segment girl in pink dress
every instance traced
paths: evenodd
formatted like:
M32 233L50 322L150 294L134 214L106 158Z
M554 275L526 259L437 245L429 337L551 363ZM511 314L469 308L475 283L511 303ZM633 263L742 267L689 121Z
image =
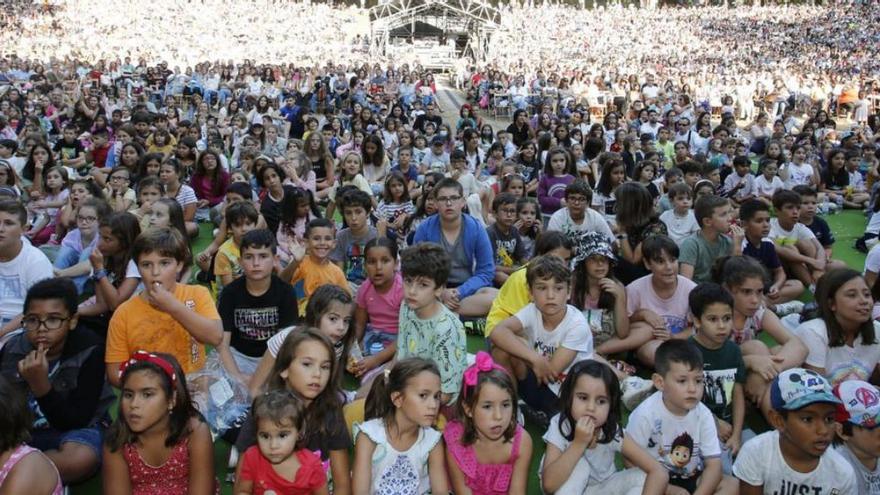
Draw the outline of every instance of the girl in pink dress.
M517 397L512 379L505 369L495 363L486 352L477 353L476 362L465 371L458 406L458 420L447 423L443 433L446 444L446 459L454 493L471 493L475 495L525 494L532 449L531 438L516 421Z
M176 359L170 355L138 351L120 367L120 407L118 418L107 432L104 449L102 473L105 493L130 493L134 495L206 495L220 492L214 475L213 446L210 430L192 404L183 373Z

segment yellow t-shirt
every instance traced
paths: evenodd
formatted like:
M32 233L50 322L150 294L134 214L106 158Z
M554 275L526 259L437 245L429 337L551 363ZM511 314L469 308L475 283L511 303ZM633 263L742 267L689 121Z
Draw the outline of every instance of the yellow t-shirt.
M505 319L512 316L528 304L531 300L526 277L526 267L524 266L512 273L501 287L497 296L494 301L488 314L484 334L488 338L496 325Z
M141 350L171 354L177 359L185 373L191 373L204 367L206 354L204 345L200 343L178 322L169 314L161 311L149 304L144 297L139 295L130 299L119 306L110 320L106 344L105 363L119 363L125 361L137 350ZM208 290L201 286L177 284L174 291L174 297L203 317L219 321L220 317Z
M243 273L240 261L240 248L235 243L233 238L229 238L220 246L215 260L214 273L216 275L219 285L220 276L225 275L232 275L234 279L238 277Z

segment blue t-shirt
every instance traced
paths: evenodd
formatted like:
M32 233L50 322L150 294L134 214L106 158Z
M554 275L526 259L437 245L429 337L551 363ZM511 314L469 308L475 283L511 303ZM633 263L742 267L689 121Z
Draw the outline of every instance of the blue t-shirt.
M778 268L781 264L776 251L775 244L771 241L763 238L757 247L748 240L744 238L742 248L742 255L755 258L771 272Z
M822 246L826 248L830 247L834 244L835 240L833 233L825 220L819 216L815 216L811 224L807 225L805 224L815 235Z

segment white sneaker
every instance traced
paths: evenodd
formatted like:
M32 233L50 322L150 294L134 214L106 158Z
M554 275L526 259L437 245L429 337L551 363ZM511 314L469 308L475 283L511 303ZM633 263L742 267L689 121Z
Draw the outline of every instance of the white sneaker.
M635 376L625 378L621 383L622 401L624 405L628 410L632 411L646 398L654 391L653 383L649 380Z
M235 446L231 446L229 453L228 468L232 469L236 468L239 458L239 452Z
M804 306L803 302L795 300L789 302L775 305L775 314L779 317L781 317L792 314L799 313L803 310Z

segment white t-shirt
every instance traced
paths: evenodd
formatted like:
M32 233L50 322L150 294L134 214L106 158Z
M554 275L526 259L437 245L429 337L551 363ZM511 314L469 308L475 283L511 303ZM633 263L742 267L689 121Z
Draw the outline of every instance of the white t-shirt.
M880 244L873 247L868 253L865 261L865 265L864 269L863 274L869 271L875 273L880 273Z
M756 195L755 182L755 177L750 173L746 173L746 175L741 177L736 173L732 173L726 177L724 184L724 190L731 193L740 183L744 183L744 186L733 193L732 197L739 199L743 199L752 196Z
M642 123L639 129L639 134L650 134L654 138L656 138L658 134L661 127L663 127L661 123L657 122L657 123L644 122L646 123Z
M772 180L768 181L763 174L756 177L754 183L756 193L760 196L763 195L772 196L777 190L784 189L785 185L781 179L777 176L773 176Z
M613 191L609 196L599 192L594 192L592 203L593 208L601 214L609 225L616 225L616 213L615 208L617 200Z
M824 376L834 386L846 380L859 380L868 381L880 361L880 343L869 345L862 345L860 336L856 336L853 347L844 346L829 347L829 341L825 321L818 318L802 323L794 332L808 348L808 354L805 364L826 370ZM875 336L880 340L880 322L873 321Z
M800 222L796 223L791 230L784 229L779 223L777 218L770 219L770 231L767 237L771 240L778 246L793 245L798 242L803 240L816 239L815 235L810 229Z
M854 191L863 191L865 187L865 182L863 176L858 170L850 172L848 170L849 182L849 186L853 188Z
M530 303L514 315L522 324L528 339L529 345L540 355L550 358L560 346L577 352L576 356L562 374L567 374L569 368L575 363L591 358L593 354L592 334L585 318L581 312L573 306L567 304L567 311L562 321L551 331L547 331L544 326L542 317L534 303ZM562 376L560 380L550 385L551 390L558 395Z
M785 494L814 494L857 495L853 470L846 460L832 449L828 449L822 456L816 469L808 473L801 473L791 468L781 454L779 443L779 432L775 430L761 434L746 442L739 453L733 467L733 473L740 480L753 486L763 486L764 495Z
M30 287L39 281L53 277L53 269L52 265L44 253L25 240L22 240L22 248L18 255L9 262L0 262L0 324L3 324L22 313L25 296Z
M876 212L871 214L869 221L865 229L865 233L869 233L877 235L880 234L880 212Z
M674 415L668 410L662 400L662 392L658 391L642 402L630 416L627 431L632 440L647 450L649 454L666 468L672 478L687 479L697 476L704 470L704 459L718 457L721 453L714 417L708 408L701 402L684 416ZM688 453L687 462L682 462L681 450L688 448L679 444L689 439L693 446Z
M666 320L667 328L673 334L681 332L687 328L687 317L689 309L688 297L691 291L697 285L693 281L680 275L677 276L678 283L675 291L670 298L664 299L658 296L652 286L651 280L654 275L646 275L632 282L626 287L627 305L627 312L630 317L638 310L643 309L652 311Z
M790 162L784 166L789 170L789 178L785 185L786 189L791 189L795 186L800 185L810 185L814 173L814 169L810 164L804 163L798 165L792 162Z
M880 494L880 462L873 471L869 471L844 443L836 447L835 451L848 462L853 469L856 475L856 487L858 495L873 495Z
M570 216L568 208L562 208L553 213L548 223L547 230L554 230L569 234L574 232L593 231L601 233L605 235L610 243L617 241L614 234L602 215L594 209L586 207L584 218L581 223L575 223Z
M692 209L683 216L679 216L672 210L667 210L660 214L659 219L666 225L668 235L679 247L683 239L698 232L700 228Z
M554 495L581 495L588 486L601 483L613 476L616 472L615 457L622 449L623 435L619 436L608 443L597 443L593 449L587 449L577 462L571 474L564 484L556 491ZM556 414L550 421L549 427L543 437L544 443L551 444L563 452L570 447L571 441L567 440L559 430L560 415ZM569 428L566 428L566 433L569 433Z

